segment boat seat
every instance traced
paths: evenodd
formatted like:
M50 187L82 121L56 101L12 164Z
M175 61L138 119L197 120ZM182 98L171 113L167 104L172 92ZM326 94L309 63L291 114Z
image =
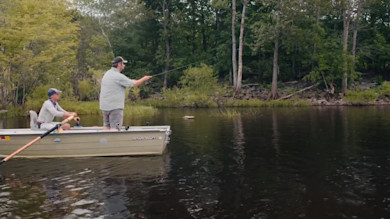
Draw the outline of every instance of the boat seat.
M37 122L37 117L38 117L36 112L32 110L29 111L30 117L30 127L32 130L36 130L39 129Z

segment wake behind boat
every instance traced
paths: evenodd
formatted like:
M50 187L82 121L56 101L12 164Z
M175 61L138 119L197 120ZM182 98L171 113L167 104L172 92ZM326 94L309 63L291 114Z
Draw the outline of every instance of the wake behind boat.
M138 155L162 155L169 140L169 136L171 132L170 126L132 126L126 130L123 126L121 130L104 130L100 127L89 127L75 128L60 133L54 132L48 135L43 139L37 142L32 146L19 153L14 157L37 158L74 157L101 156L115 156ZM34 138L43 134L45 130L34 130L26 128L27 129L0 129L0 157L5 157L17 150L22 146Z

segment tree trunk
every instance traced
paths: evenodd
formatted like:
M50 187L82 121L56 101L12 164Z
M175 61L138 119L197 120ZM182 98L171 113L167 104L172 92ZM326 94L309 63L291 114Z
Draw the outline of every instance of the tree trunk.
M230 68L229 73L229 84L232 84L232 71Z
M190 1L191 7L192 26L192 54L195 54L196 48L196 33L197 21L196 8L197 6L195 1Z
M205 18L206 19L204 14L201 14L201 16L202 24L203 24L201 28L202 42L203 51L206 52L207 50L207 36L206 31L204 27L205 24L206 26L205 22Z
M8 104L12 101L10 101L11 98L9 97L12 97L12 88L10 84L10 77L11 67L6 67L5 70L4 74L2 76L3 81L2 92L2 105L3 109L6 109ZM11 89L9 89L10 87Z
M357 13L356 18L354 23L353 38L352 52L353 60L353 69L355 66L356 48L357 43L357 39L359 24L361 14L362 6L362 0L359 0L358 2L357 9Z
M163 11L163 17L164 21L163 22L163 26L165 41L166 53L165 72L167 72L169 71L170 59L170 53L171 55L170 48L170 41L168 31L169 15L170 17L168 6L170 4L169 0L164 0L162 9ZM164 74L164 78L163 87L166 88L167 88L167 74Z
M102 34L105 38L109 46L111 52L114 57L115 55L113 51L112 45L109 38L105 32L101 24L100 17L98 20L99 27L102 33Z
M279 40L279 17L279 11L277 11L276 14L275 36L274 50L273 61L273 73L272 82L271 95L269 99L277 99L278 97L277 85L278 77L278 58ZM281 5L278 5L278 10L280 6Z
M341 93L343 97L345 95L347 91L348 75L348 45L349 27L350 23L349 6L349 1L347 1L347 5L344 11L343 26L344 24L343 35L343 51L344 67L343 71L342 88L342 89Z
M272 81L271 98L269 99L275 99L278 97L277 84L278 78L277 80L278 74L278 55L279 41L279 37L277 34L275 38L275 43L273 59L273 74Z
M236 39L235 30L236 12L236 0L232 0L232 31L232 66L233 72L232 70L233 78L233 88L236 89L237 81L237 59L236 54L237 56L236 49Z
M6 103L6 83L4 75L2 75L4 74L0 75L0 81L4 82L2 83L4 84L0 84L0 91L1 105L0 109L5 109L7 104Z
M13 103L13 107L15 107L19 104L17 104L18 102L18 89L19 89L17 85L13 87L13 93L14 91L13 96L14 94Z
M316 18L316 26L318 27L320 19L321 13L321 6L318 6ZM313 56L315 56L317 52L317 43L315 42L313 46ZM314 61L312 61L311 70L315 69L314 68L314 64L315 65Z
M23 80L22 95L22 99L21 104L23 107L25 103L26 89L26 83L25 78L24 76Z
M242 12L241 25L240 29L239 46L239 61L238 66L237 81L236 92L238 92L241 90L242 80L242 71L243 63L242 59L243 53L243 42L245 23L245 16L247 4L247 0L244 0Z

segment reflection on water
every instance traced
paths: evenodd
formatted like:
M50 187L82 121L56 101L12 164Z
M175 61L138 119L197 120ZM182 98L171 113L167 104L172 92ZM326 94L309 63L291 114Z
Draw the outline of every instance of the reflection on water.
M141 125L147 123L151 125L171 125L172 133L166 154L162 157L124 157L65 159L12 159L0 168L0 173L6 180L0 183L0 218L140 218L387 218L390 213L390 149L390 107L313 107L309 108L282 108L270 109L264 108L242 109L239 116L231 118L215 115L219 110L160 110L160 114L151 118L125 119L124 125ZM14 119L7 118L0 122L6 128L27 126L26 118ZM94 125L99 118L92 116L83 118L83 126ZM195 115L195 120L183 120L183 115Z
M135 216L134 211L142 215L142 210L147 208L148 192L154 190L150 187L157 187L166 180L169 154L163 157L142 157L138 158L126 157L120 157L68 159L16 159L6 165L2 171L5 180L0 186L0 217L11 218L19 217L24 218L53 218L61 216L71 218L77 217L98 218L127 218Z

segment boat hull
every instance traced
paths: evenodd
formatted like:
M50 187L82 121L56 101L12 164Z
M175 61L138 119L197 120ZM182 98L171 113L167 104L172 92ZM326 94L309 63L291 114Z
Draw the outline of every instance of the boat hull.
M83 128L78 128L67 131L61 133L55 132L48 135L23 151L14 157L37 158L72 157L107 156L150 155L162 155L169 140L170 130L170 126L139 126L129 128L129 130L103 130L100 128L89 127ZM0 131L0 157L6 157L35 138L41 135L45 131L25 129L4 129Z

